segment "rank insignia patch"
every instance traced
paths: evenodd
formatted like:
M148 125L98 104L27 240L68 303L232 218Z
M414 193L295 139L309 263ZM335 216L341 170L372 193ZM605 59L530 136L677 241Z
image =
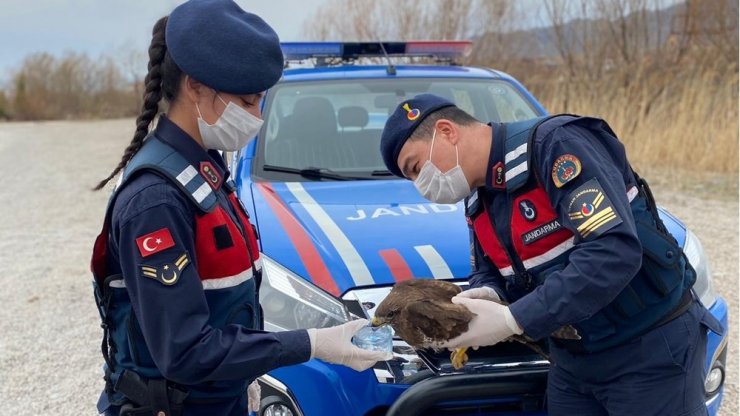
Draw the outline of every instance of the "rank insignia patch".
M213 166L210 162L201 162L200 167L200 171L202 175L206 178L208 183L213 189L217 189L220 184L222 179L217 170Z
M499 189L505 189L505 184L504 177L505 179L504 168L504 162L499 162L493 166L492 171L492 187Z
M190 263L187 253L184 253L176 259L173 263L165 263L157 267L142 265L140 268L143 275L158 281L163 284L168 286L173 285L177 282L181 273Z
M553 165L552 172L552 179L558 189L579 175L581 171L581 165L580 161L576 156L569 154L558 156Z
M622 219L615 210L610 200L603 190L597 179L592 179L587 182L570 193L568 201L568 216L571 222L583 239L599 236L606 231L622 223Z

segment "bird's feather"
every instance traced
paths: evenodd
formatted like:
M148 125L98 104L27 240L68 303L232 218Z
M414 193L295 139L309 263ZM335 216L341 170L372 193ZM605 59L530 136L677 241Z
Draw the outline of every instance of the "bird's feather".
M468 329L468 324L474 315L464 306L451 303L449 300L435 299L426 299L408 304L402 311L400 318L405 325L399 325L399 336L405 339L404 335L408 334L408 343L417 348L426 346L430 343L442 342L457 337Z
M452 303L451 299L462 291L460 287L450 282L430 279L414 279L397 283L388 295L376 309L375 316L381 322L391 324L397 335L414 348L434 348L435 344L455 338L467 330L470 322L475 315L464 306ZM517 336L516 335L504 340L521 342L547 358L547 355L535 341L525 335ZM569 339L579 339L577 332L572 326L565 326L552 334L552 336Z

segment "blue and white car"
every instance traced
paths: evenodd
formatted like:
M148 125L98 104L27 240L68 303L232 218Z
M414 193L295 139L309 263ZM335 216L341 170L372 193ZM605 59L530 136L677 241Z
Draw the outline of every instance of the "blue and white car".
M461 66L452 63L471 46L466 42L413 42L405 43L283 43L287 67L282 80L268 92L263 102L264 125L257 139L233 156L232 169L240 197L260 235L264 277L260 295L267 331L331 326L358 317L372 318L374 309L397 281L414 278L445 279L464 284L470 270L469 236L462 206L433 204L421 197L411 182L395 178L386 170L378 150L381 131L390 112L402 100L427 92L444 96L480 120L510 122L545 115L547 110L513 77L493 69ZM453 371L443 354L416 353L399 339L394 341L394 358L362 373L316 360L270 372L261 378L263 399L261 416L468 414L546 414L542 405L549 362L512 342L472 352L470 364L461 371ZM699 275L694 290L715 317L727 327L727 304L714 292L706 257L698 238L677 219L662 210L663 221L684 248ZM706 404L714 416L722 400L727 339L709 332L707 353Z

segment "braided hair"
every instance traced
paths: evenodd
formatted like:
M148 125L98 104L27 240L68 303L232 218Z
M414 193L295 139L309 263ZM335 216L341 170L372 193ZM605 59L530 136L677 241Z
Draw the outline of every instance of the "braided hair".
M109 176L98 183L93 189L100 190L123 169L143 145L145 137L148 135L150 126L159 111L159 104L163 97L168 102L174 101L178 96L180 82L184 74L168 53L165 41L165 32L168 16L159 19L153 27L152 38L148 51L149 60L148 71L144 81L145 85L142 108L140 113L136 120L136 130L132 140L125 150L119 163Z

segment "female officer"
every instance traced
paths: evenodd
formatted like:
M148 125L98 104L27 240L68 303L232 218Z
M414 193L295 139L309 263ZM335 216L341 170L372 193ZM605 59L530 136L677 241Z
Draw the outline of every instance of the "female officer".
M115 170L95 188L100 189L122 170L121 180L112 196L102 231L95 244L92 263L98 305L103 319L106 387L97 406L101 413L139 415L242 415L258 407L259 394L255 379L273 369L317 358L363 371L384 358L384 354L362 350L351 344L351 336L368 321L358 320L337 327L269 333L260 330L263 323L257 295L260 279L260 257L254 231L235 195L229 172L218 152L241 149L261 128L260 102L263 92L275 84L282 75L283 59L277 35L262 19L239 8L232 0L190 0L156 23L150 47L143 106L133 139ZM154 132L148 133L162 97L169 103L167 114L160 117Z

